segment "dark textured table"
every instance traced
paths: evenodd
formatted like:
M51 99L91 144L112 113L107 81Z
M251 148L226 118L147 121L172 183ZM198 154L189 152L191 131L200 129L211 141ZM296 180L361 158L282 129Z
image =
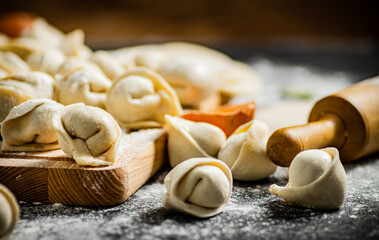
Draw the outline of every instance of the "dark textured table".
M297 207L287 203L269 193L268 188L270 184L286 185L288 178L288 170L280 167L276 173L265 180L256 182L235 182L230 200L225 210L217 216L207 219L201 219L164 209L161 200L165 192L163 180L168 171L167 167L155 175L152 179L121 205L103 208L96 208L65 206L59 204L49 205L34 203L20 203L21 217L17 228L9 239L89 239L93 240L100 239L379 239L379 155L375 154L356 162L344 165L347 173L347 197L340 209L332 211L319 211ZM281 102L281 92L285 86L297 85L312 91L314 98L339 90L355 82L379 73L378 52L374 49L367 52L354 49L346 51L321 51L313 49L300 52L291 48L286 48L275 51L271 49L251 49L247 51L241 48L226 48L225 51L234 57L250 63L258 71L265 83L265 93L258 101L258 107L265 107Z

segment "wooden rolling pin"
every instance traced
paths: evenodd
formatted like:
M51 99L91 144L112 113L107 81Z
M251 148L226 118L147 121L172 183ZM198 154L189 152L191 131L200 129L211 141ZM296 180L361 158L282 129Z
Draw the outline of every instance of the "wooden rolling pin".
M308 120L308 124L280 129L274 132L270 137L267 144L267 154L272 161L279 166L288 167L291 163L296 154L304 150L311 149L317 149L327 147L335 147L339 149L341 160L343 162L350 162L369 154L379 151L379 75L377 77L363 81L337 93L326 97L318 101L314 106L310 113Z

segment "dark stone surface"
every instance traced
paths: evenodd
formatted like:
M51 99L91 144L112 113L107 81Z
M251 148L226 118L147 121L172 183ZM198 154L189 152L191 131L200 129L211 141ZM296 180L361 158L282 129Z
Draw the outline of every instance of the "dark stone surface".
M347 197L340 209L332 211L321 211L302 208L286 203L268 192L269 185L275 183L279 185L285 185L288 180L287 168L279 168L277 172L266 180L255 182L235 182L230 200L225 210L220 214L208 219L201 219L164 209L161 200L165 192L163 180L169 169L162 170L124 203L117 206L102 208L94 208L67 206L57 204L49 205L26 203L21 203L21 218L17 228L10 238L11 240L22 239L40 240L47 239L147 239L358 239L379 239L379 155L374 155L353 163L345 164L348 182ZM338 69L323 69L320 65L315 68L291 62L287 63L279 62L272 58L263 57L258 59L244 59L255 67L265 81L267 90L265 96L260 102L264 105L280 101L280 88L286 85L291 84L303 85L315 91L315 97L344 87L357 80L360 76L365 77L367 73L361 70L353 72L349 70L345 72ZM351 56L344 61L354 61ZM319 93L316 86L324 90ZM312 81L311 85L303 84Z

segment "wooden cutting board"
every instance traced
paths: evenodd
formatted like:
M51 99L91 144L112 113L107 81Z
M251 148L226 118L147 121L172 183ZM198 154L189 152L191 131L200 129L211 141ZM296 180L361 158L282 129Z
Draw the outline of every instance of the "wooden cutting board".
M65 205L92 206L106 206L119 204L123 202L136 191L153 175L159 170L166 160L166 133L161 129L151 129L149 130L143 130L129 134L124 133L122 137L117 161L112 165L104 167L84 167L79 165L74 161L66 157L62 150L57 150L45 152L26 153L24 152L0 152L0 182L11 190L16 196L19 201L47 203L61 203Z

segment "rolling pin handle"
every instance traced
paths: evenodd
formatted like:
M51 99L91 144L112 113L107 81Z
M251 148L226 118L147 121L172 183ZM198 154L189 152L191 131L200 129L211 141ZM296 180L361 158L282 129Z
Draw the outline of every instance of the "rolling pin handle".
M337 115L333 114L327 113L320 120L308 123L308 124L280 129L274 132L270 137L267 144L267 154L273 163L279 166L285 167L289 167L294 157L300 152L309 149L316 149L328 147L338 147L342 146L345 140L345 127L343 122Z

